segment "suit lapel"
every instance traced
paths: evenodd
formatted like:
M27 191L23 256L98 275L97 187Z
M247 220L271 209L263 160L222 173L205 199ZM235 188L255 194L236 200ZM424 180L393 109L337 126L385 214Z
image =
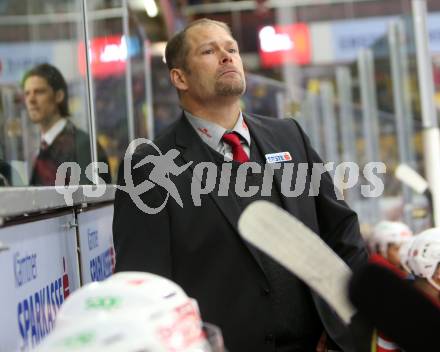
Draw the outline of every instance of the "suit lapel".
M260 150L264 159L266 154L288 151L288 141L280 141L280 137L274 134L272 130L257 118L245 114L244 117L250 131L252 142L255 142ZM281 197L281 200L287 211L293 215L298 217L299 211L296 198L288 197L284 197L281 192L281 186L283 170L283 163L280 168L274 170L274 184L278 191ZM296 162L295 155L292 155L292 162Z
M183 115L176 131L176 144L183 149L181 156L185 162L193 161L190 167L193 175L199 179L204 187L205 183L202 178L195 170L196 165L202 162L214 162L211 155L208 151L208 146L204 143L184 116ZM237 226L240 213L240 208L236 202L231 202L230 197L221 197L215 192L210 192L209 194L216 203L225 217L237 232L238 228Z

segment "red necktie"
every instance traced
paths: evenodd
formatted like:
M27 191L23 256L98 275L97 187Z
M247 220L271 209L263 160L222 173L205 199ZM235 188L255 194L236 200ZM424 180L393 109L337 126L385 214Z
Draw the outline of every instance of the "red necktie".
M223 135L222 139L223 141L231 146L233 155L233 160L242 163L249 161L249 158L244 149L242 145L239 136L234 132L230 132L232 133L227 133Z
M33 172L35 179L34 179L35 185L51 186L55 185L57 167L56 163L49 154L48 151L49 146L45 140L41 140L40 145L40 149L38 155L34 161Z

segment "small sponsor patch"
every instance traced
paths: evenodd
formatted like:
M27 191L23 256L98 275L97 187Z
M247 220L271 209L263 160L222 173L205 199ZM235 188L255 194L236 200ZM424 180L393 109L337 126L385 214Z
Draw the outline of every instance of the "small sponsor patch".
M199 132L203 134L209 138L212 138L212 135L210 134L208 129L206 128L199 128L201 127L197 128Z
M265 155L266 161L268 163L275 163L291 161L292 159L292 158L289 152L285 152L273 153Z

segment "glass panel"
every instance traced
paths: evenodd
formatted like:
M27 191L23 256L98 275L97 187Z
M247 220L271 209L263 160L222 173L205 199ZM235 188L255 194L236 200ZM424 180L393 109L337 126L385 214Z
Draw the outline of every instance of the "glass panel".
M395 177L396 168L401 164L406 164L420 174L424 175L424 149L422 139L422 132L420 94L418 83L417 64L414 36L414 26L410 12L409 14L398 18L390 19L387 24L388 28L387 35L377 40L372 46L375 59L375 85L378 97L378 104L381 134L380 145L381 159L387 164L387 172L384 178L385 190L382 199L382 209L388 218L404 220L416 233L430 226L429 209L428 199L424 196L417 194ZM420 213L423 217L413 216ZM433 15L432 19L437 16Z
M149 137L151 133L149 129L151 125L148 119L152 119L151 106L147 105L147 96L151 78L149 74L149 54L145 46L147 39L140 27L129 23L127 1L118 2L119 6L108 7L101 0L87 1L87 27L89 42L88 51L90 55L91 91L92 106L97 139L97 155L98 159L108 158L112 179L116 180L119 162L124 156L129 141L137 137Z
M178 119L181 115L181 111L178 100L177 92L170 82L168 69L162 58L162 52L161 51L152 56L152 76L153 78L152 83L154 95L154 122L155 136L166 127Z
M311 51L311 58L308 63L301 62L301 58L297 58L296 66L301 72L295 83L306 89L305 102L301 104L303 111L301 115L308 121L304 123L316 147L324 143L324 133L311 130L312 121L310 117L313 110L322 115L323 111L317 107L313 109L307 103L316 91L320 92L321 82L328 80L335 80L338 65L345 65L351 78L352 121L355 134L355 152L350 158L358 162L361 169L360 185L369 183L362 176L362 168L368 160L367 155L368 144L365 138L365 120L377 114L379 129L379 151L377 161L383 161L388 168L384 178L384 191L380 199L380 218L406 221L417 232L429 224L429 218L418 219L420 215L429 213L427 199L422 195L418 195L404 187L394 174L397 166L404 162L423 175L425 157L422 143L420 93L418 83L411 1L407 0L397 1L391 0L386 2L374 1L361 2L353 1L346 2L334 1L328 4L292 6L290 17L297 23L305 23L309 28L309 36ZM439 57L440 47L439 2L427 0L428 14L429 39L433 58L433 70L437 107L440 106L440 61ZM369 82L361 75L356 61L360 51L366 49L371 50L374 58L372 78L374 82ZM376 221L370 211L371 203L356 190L356 195L351 204L359 213L361 222L372 224ZM336 86L336 110L342 118L347 97L340 82ZM400 42L393 50L390 45L389 28L396 21L400 22L396 40ZM362 86L370 85L365 93L370 103L366 105L362 100ZM275 27L279 34L288 29L299 33L299 29L291 27L279 28ZM275 66L269 74L286 72ZM393 51L395 61L399 64L393 77ZM278 14L280 22L290 16ZM396 101L396 89L399 89L400 100ZM284 82L293 82L287 77L283 77ZM344 146L339 145L345 155ZM401 114L402 120L396 120ZM317 135L322 141L316 141ZM423 208L428 211L417 211ZM366 115L365 109L370 110Z
M280 117L284 117L286 102L287 98L286 87L284 83L274 80L272 80L260 75L249 73L246 76L246 92L242 99L243 101L243 109L248 112L267 116Z
M78 62L81 56L78 43L83 42L81 2L77 0L63 1L10 1L2 1L0 8L0 55L1 61L0 86L0 184L12 186L33 185L54 185L58 166L63 162L76 162L81 166L82 172L74 168L61 174L60 182L83 183L90 183L83 173L91 158L88 130L88 118L85 79L80 73Z

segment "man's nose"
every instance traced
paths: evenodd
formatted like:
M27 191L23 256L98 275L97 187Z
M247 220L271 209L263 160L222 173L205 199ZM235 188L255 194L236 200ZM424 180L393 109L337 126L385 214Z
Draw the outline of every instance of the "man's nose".
M35 94L31 93L29 93L25 96L25 100L29 103L34 103L35 101Z
M224 50L222 53L221 62L223 64L227 63L232 62L232 56L228 51Z

